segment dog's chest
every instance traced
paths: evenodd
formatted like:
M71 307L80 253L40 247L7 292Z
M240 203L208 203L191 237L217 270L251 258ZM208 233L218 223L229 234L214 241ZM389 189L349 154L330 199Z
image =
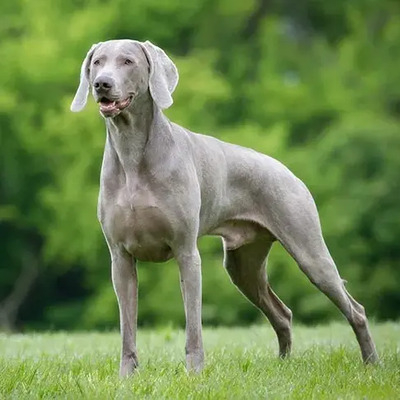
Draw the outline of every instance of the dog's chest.
M128 190L128 188L122 187L107 196L100 194L99 209L100 219L104 233L110 242L123 245L125 249L137 259L145 261L164 261L171 258L171 251L168 244L171 233L170 224L161 204L160 200L156 198L150 190L138 187L133 190Z

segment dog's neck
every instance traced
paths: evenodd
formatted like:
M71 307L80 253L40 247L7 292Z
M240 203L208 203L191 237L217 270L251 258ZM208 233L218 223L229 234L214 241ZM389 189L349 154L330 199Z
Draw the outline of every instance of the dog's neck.
M152 98L148 92L134 98L134 102L128 109L124 110L121 114L113 118L106 118L107 136L107 143L116 156L117 160L121 165L124 171L127 173L136 169L142 160L145 153L146 146L150 138L154 116L159 110L155 109Z

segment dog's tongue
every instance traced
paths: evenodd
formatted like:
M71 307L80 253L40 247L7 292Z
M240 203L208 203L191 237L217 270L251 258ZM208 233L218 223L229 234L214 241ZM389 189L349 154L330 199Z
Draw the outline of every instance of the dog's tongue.
M100 102L100 110L103 111L107 112L116 110L118 109L117 104L117 102L113 101L103 101L105 102Z
M128 98L122 101L111 101L107 100L103 101L100 102L100 109L103 113L104 112L121 111L122 110L129 105L130 100L129 96Z

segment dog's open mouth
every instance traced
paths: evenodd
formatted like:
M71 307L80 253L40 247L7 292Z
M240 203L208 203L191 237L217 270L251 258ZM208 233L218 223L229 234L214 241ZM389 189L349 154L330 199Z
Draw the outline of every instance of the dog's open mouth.
M100 110L103 114L108 115L114 115L118 114L123 110L129 106L132 100L132 96L130 96L124 100L118 101L113 101L105 97L100 98L98 102L100 107Z

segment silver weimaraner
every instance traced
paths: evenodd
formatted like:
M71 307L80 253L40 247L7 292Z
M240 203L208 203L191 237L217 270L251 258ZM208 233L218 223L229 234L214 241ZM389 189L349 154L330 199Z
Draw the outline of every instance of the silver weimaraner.
M286 357L291 351L291 311L270 288L265 267L268 254L274 241L278 240L295 260L313 284L329 297L348 320L358 340L364 362L375 362L379 359L369 331L365 310L347 291L322 236L318 214L313 198L304 184L277 160L249 149L223 142L215 138L194 133L168 120L162 112L173 104L172 94L178 83L178 73L175 65L163 50L148 41L114 40L92 45L82 64L79 87L71 106L71 111L78 112L84 108L90 88L105 120L107 133L101 175L98 215L111 255L113 284L119 303L122 344L120 376L130 375L138 365L136 343L137 315L137 283L136 260L162 262L175 257L179 266L186 321L186 364L189 371L201 371L204 360L201 319L201 261L197 245L198 238L204 235L222 236L225 255L224 264L233 282L248 299L266 315L277 334L280 357Z

